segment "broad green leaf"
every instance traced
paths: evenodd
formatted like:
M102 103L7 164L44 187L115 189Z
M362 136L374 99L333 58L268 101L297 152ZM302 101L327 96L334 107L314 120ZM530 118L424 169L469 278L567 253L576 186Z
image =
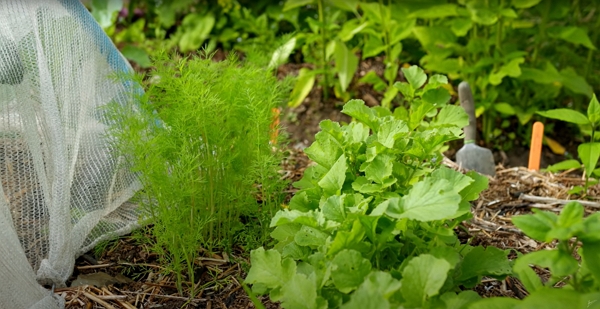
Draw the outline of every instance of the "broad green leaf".
M528 264L524 263L515 263L513 267L513 271L518 279L522 282L526 289L530 293L543 288L544 286L539 276L533 270Z
M508 275L512 273L510 264L506 253L502 250L492 246L485 248L481 246L477 246L465 255L462 262L460 276L455 280L464 281L481 276L492 276L496 277Z
M352 225L352 229L350 231L340 230L339 229L334 239L328 249L327 254L330 257L335 255L341 251L346 249L353 248L362 243L365 236L365 230L363 226L359 220L355 220Z
M375 242L379 240L378 238L382 237L380 232L378 233L377 229L377 225L381 215L377 216L375 216L372 211L368 216L364 215L360 215L358 218L363 226L364 228L366 237L372 242Z
M533 7L534 6L541 2L541 0L512 0L511 3L511 4L513 7L521 9Z
M344 143L344 132L338 122L334 122L328 119L321 121L319 124L321 131L326 133L330 135L341 145Z
M600 157L600 143L596 142L592 143L583 143L578 146L578 153L581 160L585 168L586 175L589 177L592 173L595 168Z
M564 206L559 215L556 225L558 227L568 228L576 224L582 223L583 220L584 210L583 206L577 202L569 202Z
M422 254L410 260L402 272L401 288L402 294L406 302L409 307L422 307L427 301L429 297L437 295L446 280L448 271L450 270L450 264L444 260L436 258L428 254Z
M346 157L343 153L336 162L327 173L318 183L321 188L323 188L325 194L332 195L339 194L344 183L346 176L347 164Z
M515 111L512 105L508 103L502 102L500 103L495 103L494 105L494 109L499 112L506 115L515 115Z
M329 234L323 232L318 229L312 227L306 226L302 226L301 230L296 233L294 239L297 244L301 246L312 246L316 247L324 244Z
M547 235L553 227L553 223L549 222L542 217L537 215L523 215L512 217L512 221L515 226L521 230L528 236L536 240L541 241L546 241L546 237Z
M148 68L152 65L148 53L144 49L131 45L127 45L120 50L124 57L137 63L140 67L144 68Z
M584 232L579 237L584 243L589 242L600 242L600 211L586 217L583 222L584 226Z
M467 6L471 14L471 18L473 22L484 25L489 26L495 24L498 20L498 16L495 11L484 7Z
M400 204L399 211L388 207L387 215L396 218L407 218L424 222L446 219L455 214L458 209L458 206L461 200L461 196L455 191L452 183L444 179L437 179L427 178L415 184L408 194L402 197Z
M346 216L344 204L345 195L333 195L326 199L324 203L321 206L321 210L323 214L326 219L342 223L345 220Z
M585 29L580 27L570 26L555 26L547 29L549 36L555 38L561 39L568 42L578 45L582 45L592 50L596 50L596 48L592 42L587 34Z
M500 15L507 18L514 19L519 17L517 13L511 8L505 8L500 11Z
M355 99L347 102L344 106L341 112L347 115L366 125L372 129L377 129L378 125L376 121L376 116L375 112L366 106L362 100Z
M428 89L430 87L436 88L440 86L448 84L448 79L446 76L438 74L435 74L431 76L430 77L426 86L425 85L425 89Z
M394 156L386 154L379 154L370 162L365 162L361 167L360 171L364 172L367 179L375 182L379 184L384 184L385 180L392 175L392 172Z
M116 18L116 16L123 6L123 0L93 0L91 4L92 8L91 13L94 18L103 29L110 27L113 23L113 18Z
M363 47L362 53L363 52L362 58L364 59L376 56L385 51L386 50L386 46L383 42L381 38L374 35L368 35L368 37Z
M281 250L282 256L285 258L290 258L296 260L300 260L304 259L311 253L311 249L307 247L300 246L293 241L283 246ZM274 248L278 250L284 244L276 244L278 245Z
M456 249L448 246L437 246L430 249L429 254L433 255L436 258L446 260L450 265L451 269L454 269L459 263L462 259L461 255L457 251Z
M342 42L346 42L350 40L358 33L371 24L368 21L362 22L358 19L350 19L349 21L345 22L338 34L338 36Z
M212 13L206 14L191 13L184 17L181 28L186 30L181 37L179 41L179 47L182 52L196 50L201 47L205 40L208 39L210 34L216 23L216 18Z
M366 177L362 176L356 178L354 182L352 184L352 188L356 191L365 194L370 194L382 192L383 188L381 184L375 184L371 181L369 181Z
M577 111L570 109L561 108L545 111L538 111L537 114L545 117L559 120L581 125L585 125L590 123L585 115Z
M580 292L568 289L546 288L534 292L524 299L518 308L536 309L555 308L590 308L591 303L582 297L583 296Z
M469 121L468 116L462 107L453 105L447 105L442 108L437 116L431 124L434 126L452 126L462 128L468 125Z
M472 28L473 24L472 20L469 18L454 18L451 23L451 29L454 34L458 37L461 37L466 35L469 31Z
M300 191L291 198L289 205L289 209L292 210L296 210L300 211L305 212L312 210L315 210L318 206L318 204L312 199L308 197L307 191Z
M339 80L342 91L345 92L351 81L358 66L358 57L353 53L349 50L343 42L338 41L335 45L335 69L338 75Z
M454 191L459 192L468 187L475 180L461 173L447 167L442 166L435 170L431 175L432 178L439 179L445 179L449 181L454 184Z
M440 72L446 74L457 74L464 69L464 61L459 58L442 58L440 57L436 58L432 57L425 60L425 58L429 56L424 56L421 61L423 62L425 69Z
M289 210L281 210L277 212L271 221L270 227L278 226L290 223L296 223L306 225L313 227L317 227L324 223L324 218L322 213L313 211L306 212L302 212L297 210Z
M409 83L405 82L397 82L395 83L394 84L394 88L395 88L405 97L410 98L414 97L414 94L415 90Z
M272 69L276 68L286 62L293 51L295 47L296 43L296 39L297 38L293 37L275 50L272 56L268 68Z
M358 82L373 85L374 90L379 91L383 91L386 89L387 85L377 74L375 71L372 70L366 73L365 76L361 77Z
M335 7L343 10L352 12L356 12L359 2L358 0L328 0L328 3L332 4Z
M305 152L310 159L324 167L324 168L329 169L338 161L343 152L339 141L336 140L335 137L328 133L323 131L321 131L315 135L315 142L305 149Z
M370 20L381 21L382 21L385 16L381 16L382 12L380 5L378 3L368 2L362 2L362 1L358 3L360 7L364 12L366 17L367 16Z
M307 277L306 275L296 272L290 280L281 285L281 290L282 296L280 300L283 308L298 309L314 309L319 308L318 305L317 288L314 276Z
M471 304L483 298L473 291L467 290L468 291L463 291L458 294L451 292L444 293L440 298L444 303L446 305L445 309L465 309Z
M300 189L304 191L304 194L307 194L307 189L318 188L317 183L324 171L322 166L317 166L313 165L308 167L304 172L303 177L298 181L293 183L293 186ZM298 195L299 193L293 196L292 199Z
M598 125L600 122L600 105L595 94L594 93L588 107L587 114L588 118L593 125Z
M301 7L306 5L311 4L315 2L315 0L287 0L284 5L283 10L284 12L295 8Z
M270 236L275 239L281 242L293 239L297 232L300 231L301 225L297 224L285 224L287 225L277 226L270 234Z
M261 247L251 251L251 267L245 280L245 283L249 284L262 283L270 289L286 285L292 278L296 271L296 263L291 259L287 259L281 260L281 256L279 252L275 250L270 250L266 251Z
M480 174L474 171L470 171L465 174L474 180L469 186L460 191L460 194L465 201L472 201L477 199L482 191L488 188L489 179L487 177Z
M521 68L521 74L518 78L521 80L531 80L537 83L544 84L548 84L557 83L561 82L562 78L560 74L556 69L551 63L547 63L545 70L542 70L533 68L529 68L525 67Z
M578 75L576 71L573 68L569 67L560 71L561 79L561 83L568 89L576 93L585 95L591 98L593 93L593 89L586 80L583 76Z
M348 129L346 132L346 142L349 144L361 143L366 142L366 141L369 136L369 128L363 124L358 122L353 122L348 125Z
M470 309L513 309L520 308L521 301L517 299L505 297L493 297L491 298L484 298L475 302L471 304L466 308Z
M290 95L290 101L288 102L288 106L293 108L297 107L302 104L304 100L308 95L312 89L314 85L315 79L316 74L312 71L302 67L299 71L298 76L291 94Z
M423 26L419 26L412 29L413 33L419 41L423 47L427 48L431 48L438 44L442 46L446 46L456 42L456 37L452 31L452 30L447 27L437 26L433 26L427 27Z
M546 169L547 171L552 172L556 172L571 169L576 169L581 167L581 163L579 161L572 159L568 160L567 160L551 165L549 165Z
M404 133L408 133L408 127L406 122L394 118L394 117L389 116L385 118L385 119L375 131L377 137L377 141L387 148L394 148L394 144L396 139Z
M407 16L409 18L435 19L439 18L443 18L453 16L457 16L458 14L457 10L458 6L455 4L438 4L436 5L428 6L422 9L414 11Z
M390 303L388 300L390 296L400 289L400 282L392 277L388 272L378 271L373 271L366 277L364 281L350 297L349 301L340 307L342 309L385 309L390 308Z
M418 89L424 85L427 79L427 77L423 70L420 67L413 65L408 68L403 68L401 69L406 79L412 87L414 89Z
M422 99L427 102L435 106L441 106L445 104L449 101L451 97L449 93L446 89L440 87L435 89L430 89L424 92L422 96Z
M495 85L499 85L502 81L505 76L515 77L519 77L521 74L520 64L521 64L526 60L522 57L518 57L520 58L515 58L511 60L507 63L502 66L498 71L493 73L489 75L489 80L490 84Z
M429 114L429 113L436 108L432 104L422 101L413 101L413 104L411 106L410 113L409 130L413 130L419 126L423 120L425 116Z
M581 252L582 257L585 264L590 271L596 282L600 282L600 240L595 242L584 242Z
M365 279L370 272L372 267L371 263L358 252L354 250L346 250L346 249L339 252L332 261L331 277L335 286L343 293L348 293L356 289Z
M549 268L553 276L557 276L561 277L570 275L576 272L579 267L577 260L568 253L557 250L545 250L539 251L531 252L518 258L517 259L514 266L517 269L523 267L530 267L527 265L533 264L545 268Z

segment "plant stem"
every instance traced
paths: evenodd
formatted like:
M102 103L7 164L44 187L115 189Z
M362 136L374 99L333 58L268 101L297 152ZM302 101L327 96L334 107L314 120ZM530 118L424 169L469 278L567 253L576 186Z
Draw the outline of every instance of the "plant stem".
M321 66L323 74L323 84L322 86L324 99L327 100L329 96L328 92L329 82L329 76L328 78L329 70L327 69L326 48L327 36L326 21L324 11L324 0L318 0L318 8L319 20L321 27L321 38L322 42L321 47L321 54L322 52Z
M382 23L384 36L384 42L386 49L386 53L388 65L392 65L391 64L393 60L389 58L391 54L391 49L390 42L388 25L386 21L388 17L386 13L389 10L384 10L384 7L383 0L379 0L379 8L382 19ZM392 86L392 81L388 81L389 85L387 86ZM386 16L383 15L385 14Z

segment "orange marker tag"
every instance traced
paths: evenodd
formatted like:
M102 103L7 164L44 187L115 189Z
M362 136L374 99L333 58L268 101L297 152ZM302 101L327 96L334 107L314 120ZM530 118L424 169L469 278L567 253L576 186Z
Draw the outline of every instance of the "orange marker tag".
M531 141L531 145L529 157L529 162L528 169L531 170L537 171L540 169L541 153L544 130L544 124L540 122L535 122L533 126Z
M271 124L270 127L271 132L270 133L270 140L272 145L274 145L277 143L277 139L279 131L280 117L280 109L278 108L274 108L271 110L273 119Z

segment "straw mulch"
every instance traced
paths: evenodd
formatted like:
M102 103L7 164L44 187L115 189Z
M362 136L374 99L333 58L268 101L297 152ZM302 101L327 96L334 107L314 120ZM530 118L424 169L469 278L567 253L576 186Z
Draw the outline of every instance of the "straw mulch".
M91 258L79 259L74 274L105 272L115 278L116 282L103 287L85 286L58 289L54 291L66 299L67 308L205 308L255 308L239 282L245 277L244 267L249 264L242 249L232 256L217 254L199 259L198 263L201 267L201 292L192 300L177 294L173 276L163 275L156 259L130 237L124 237L112 248L106 252L96 261ZM569 195L569 191L575 186L583 186L584 180L569 171L559 174L530 171L523 167L507 168L498 165L496 177L490 178L489 187L473 204L473 220L463 223L463 229L456 229L460 239L470 238L473 245L494 246L524 253L554 247L556 243L541 243L526 236L511 223L511 217L529 213L535 208L557 212L569 201L578 200L585 206L587 215L600 209L599 193L600 185L590 187L586 196ZM499 296L522 298L528 294L519 281L510 277L502 281L486 277L474 290L484 297ZM289 149L289 155L284 164L283 177L291 181L299 180L309 161L301 150ZM266 308L279 308L278 304L271 303L267 297L260 297ZM549 275L546 269L535 269L543 279ZM445 158L444 163L455 169L460 169L451 161ZM288 194L295 191L290 187ZM516 257L514 251L509 257Z

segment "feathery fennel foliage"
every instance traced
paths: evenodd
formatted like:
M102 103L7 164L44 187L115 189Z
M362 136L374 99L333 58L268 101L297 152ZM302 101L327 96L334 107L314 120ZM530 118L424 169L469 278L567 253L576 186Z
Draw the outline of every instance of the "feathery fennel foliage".
M183 291L183 282L194 282L194 262L201 246L210 251L216 249L230 249L239 234L256 234L258 239L268 239L268 221L278 207L284 186L277 172L281 158L270 143L270 127L272 120L272 109L283 103L287 83L278 82L272 73L253 62L241 61L233 55L220 62L213 61L210 57L195 57L172 60L173 55L162 51L153 61L155 69L146 76L135 76L136 81L144 85L145 93L134 94L129 105L111 105L107 111L113 121L111 132L119 149L132 169L137 172L144 188L140 195L145 213L154 227L153 231L156 241L153 247L163 261L177 276L179 291ZM196 294L192 285L190 295Z

